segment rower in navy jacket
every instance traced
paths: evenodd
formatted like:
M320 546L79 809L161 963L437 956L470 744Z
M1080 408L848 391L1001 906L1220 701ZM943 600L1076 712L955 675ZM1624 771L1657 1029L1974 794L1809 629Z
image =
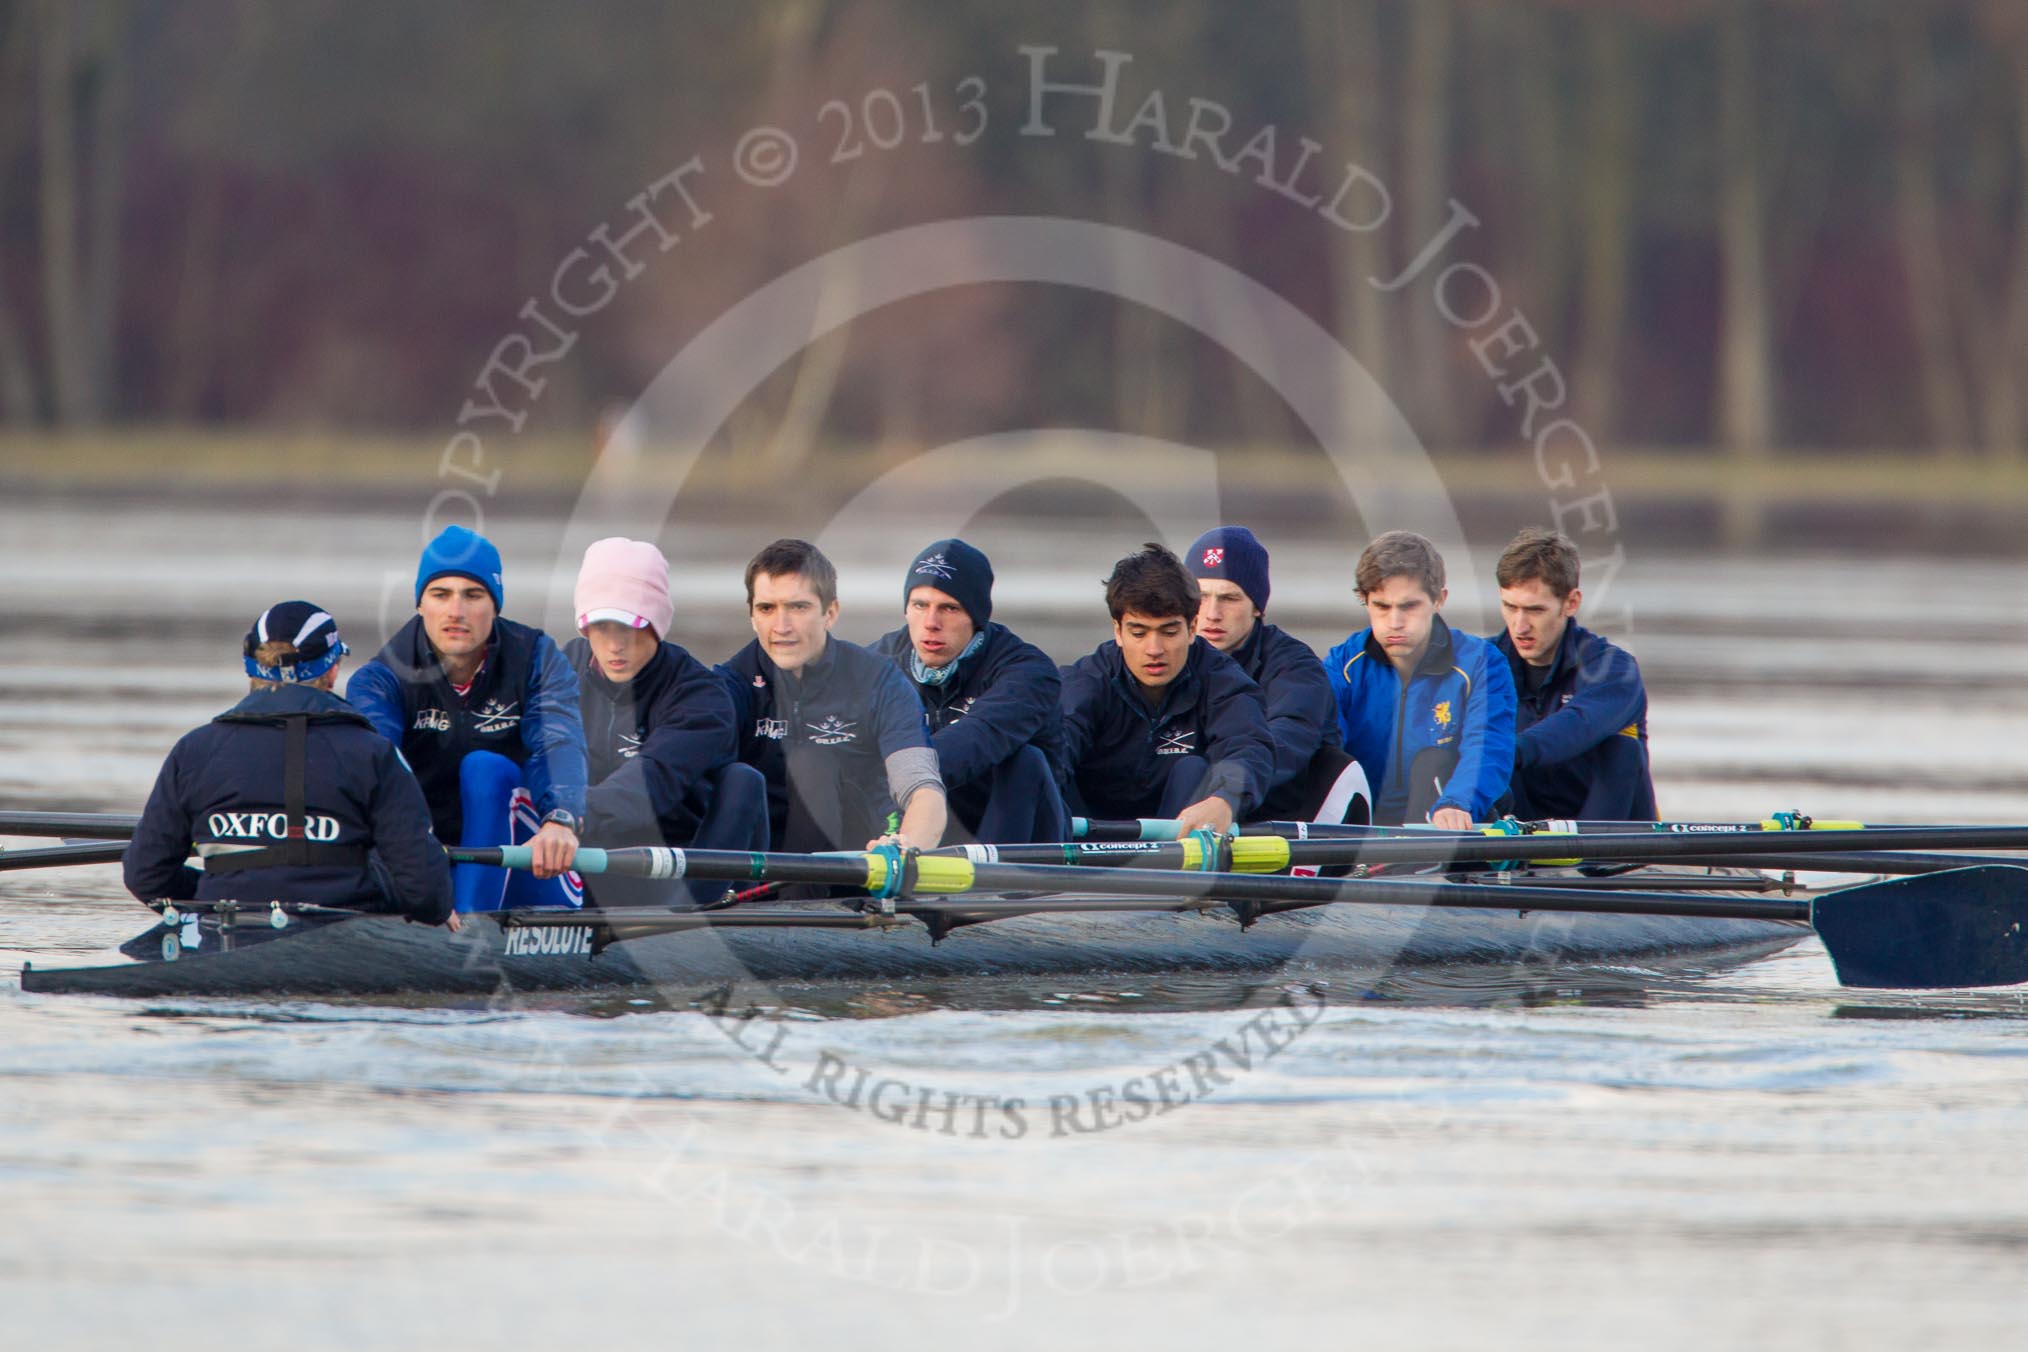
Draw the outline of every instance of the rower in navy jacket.
M1648 757L1645 689L1634 657L1574 622L1581 600L1579 555L1573 543L1561 534L1530 528L1521 532L1501 556L1495 572L1506 630L1494 641L1506 658L1518 692L1514 811L1523 817L1653 822L1658 816Z
M614 537L595 542L587 549L575 588L574 609L580 637L566 645L565 656L578 675L589 762L585 839L601 847L662 846L761 851L768 847L766 785L758 771L735 760L738 743L735 708L721 675L666 638L673 620L667 560L653 543ZM587 890L599 906L688 904L693 897L684 883L612 875L587 879Z
M993 571L985 555L960 539L939 540L922 549L905 574L903 594L905 624L872 645L909 676L927 713L951 814L976 840L989 843L1053 842L1068 839L1069 821L1055 778L1055 749L1061 737L1060 676L1054 660L991 619Z
M310 603L292 600L272 607L258 618L242 646L251 691L235 707L179 740L164 763L124 857L124 884L139 899L286 900L399 911L429 924L454 923L449 867L431 828L422 790L392 745L376 733L367 719L332 692L339 663L347 651L332 616ZM192 849L205 863L202 874L185 866Z
M928 849L940 843L946 824L946 800L927 723L912 685L887 657L830 635L838 610L835 567L813 544L786 538L768 545L748 564L745 581L750 619L757 638L722 666L740 712L741 760L761 771L768 783L772 838L779 849L803 851L869 848L885 844Z
M1274 747L1260 690L1234 661L1194 634L1201 589L1175 556L1156 543L1117 563L1106 583L1106 601L1114 623L1115 638L1063 671L1064 741L1058 770L1074 812L1099 818L1172 817L1189 830L1208 828L1222 832L1257 810L1274 775Z
M1444 562L1431 541L1409 531L1391 531L1376 538L1360 556L1354 578L1371 624L1332 649L1325 662L1338 707L1342 745L1362 766L1376 789L1374 821L1387 825L1426 821L1446 829L1465 830L1497 815L1496 806L1504 806L1513 759L1515 700L1509 666L1491 643L1450 628L1438 613L1447 596Z
M1270 595L1269 553L1249 529L1222 525L1200 535L1184 555L1186 564L1202 591L1196 634L1232 658L1260 687L1275 748L1275 774L1260 812L1261 817L1363 824L1371 821L1370 793L1359 765L1338 746L1335 698L1322 662L1307 644L1263 619Z
M567 872L576 851L585 809L586 760L576 677L557 646L542 631L500 617L503 593L499 553L488 540L461 526L449 526L423 551L414 587L418 613L351 679L347 695L382 734L398 745L422 784L439 838L471 847L527 842L534 851L533 876L463 863L453 871L458 910L493 910L503 905L581 905L581 884Z

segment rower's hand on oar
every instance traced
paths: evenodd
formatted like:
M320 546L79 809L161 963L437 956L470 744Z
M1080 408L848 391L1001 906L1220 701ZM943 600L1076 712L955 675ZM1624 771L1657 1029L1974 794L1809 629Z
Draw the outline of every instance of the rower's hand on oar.
M1227 834L1232 830L1235 818L1232 806L1221 797L1213 795L1183 809L1176 818L1180 836L1202 829L1209 829L1220 835Z
M579 845L576 834L560 822L551 822L543 825L529 841L532 873L539 879L554 878L569 870Z
M1470 815L1461 809L1445 807L1437 809L1431 813L1429 818L1431 825L1441 829L1468 832L1472 830L1474 825Z
M892 832L868 841L865 847L868 851L891 845L905 851L919 848L917 844L902 832Z
M458 912L452 910L443 923L448 932L456 933L462 929L462 922Z

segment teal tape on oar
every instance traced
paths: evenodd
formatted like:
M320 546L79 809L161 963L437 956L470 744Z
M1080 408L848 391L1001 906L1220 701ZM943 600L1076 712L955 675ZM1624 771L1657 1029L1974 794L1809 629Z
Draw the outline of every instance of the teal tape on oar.
M595 847L580 847L576 852L571 866L572 870L581 874L601 874L607 871L607 850ZM497 847L498 867L510 869L533 869L533 848L526 845Z

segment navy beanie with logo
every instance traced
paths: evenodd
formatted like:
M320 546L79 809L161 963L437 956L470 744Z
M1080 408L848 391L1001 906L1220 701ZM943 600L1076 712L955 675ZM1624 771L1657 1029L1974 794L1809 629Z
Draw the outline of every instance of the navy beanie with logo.
M450 525L438 534L423 550L416 577L415 598L418 604L426 587L437 578L448 576L468 578L483 585L491 595L497 612L504 608L501 560L496 547L484 537L461 525Z
M911 564L904 582L903 598L905 606L913 589L920 586L933 587L949 595L967 611L976 629L983 630L990 621L992 606L991 593L994 577L990 563L983 553L960 539L951 538L935 541L923 549Z
M1205 532L1190 546L1184 561L1191 575L1199 579L1214 578L1230 581L1238 586L1258 611L1265 612L1269 598L1269 554L1247 527L1221 526Z

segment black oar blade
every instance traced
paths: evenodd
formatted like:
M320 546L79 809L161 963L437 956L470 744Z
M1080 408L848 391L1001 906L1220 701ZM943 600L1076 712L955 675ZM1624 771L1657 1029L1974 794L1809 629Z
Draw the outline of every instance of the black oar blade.
M1819 896L1813 904L1812 922L1832 958L1839 981L1847 987L1916 989L2003 986L2028 982L2028 867L1987 866L1936 872Z

